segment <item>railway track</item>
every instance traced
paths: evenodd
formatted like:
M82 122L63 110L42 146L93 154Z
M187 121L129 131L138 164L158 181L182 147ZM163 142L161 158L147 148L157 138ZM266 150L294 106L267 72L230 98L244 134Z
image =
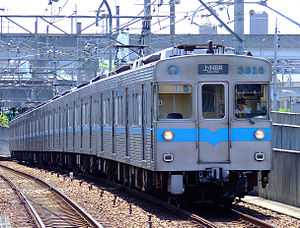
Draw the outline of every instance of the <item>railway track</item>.
M245 227L275 228L276 227L259 219L245 213L241 212L237 209L228 210L228 216L232 218L224 222L218 221L218 218L211 219L209 216L207 217L201 215L201 213L195 213L188 210L183 209L159 199L146 193L135 190L131 188L125 187L116 183L106 180L102 180L113 186L117 189L123 190L132 195L139 198L157 205L166 209L174 213L182 216L183 215L188 218L194 222L200 227L212 228L225 227L235 227L240 228ZM92 177L88 179L93 179Z
M212 219L210 216L204 216L200 214L202 213L197 213L177 207L166 202L144 193L126 187L125 190L129 193L135 196L158 205L165 208L170 211L177 214L184 215L196 223L201 227L213 228L224 227L235 227L240 228L244 227L246 228L251 227L270 228L274 228L276 227L259 219L247 214L239 211L238 209L234 209L228 210L228 217L226 221L220 222L218 216ZM112 183L116 186L118 184Z
M28 199L14 183L4 176L5 175L0 174L0 178L6 182L8 184L18 197L20 201L21 202L22 202L28 213L31 217L37 227L41 228L45 227L40 217L37 213Z
M2 169L2 179L4 180L12 187L19 197L21 201L23 201L35 222L37 226L42 228L47 227L103 227L87 213L62 193L43 181L33 176L10 168L2 165L0 165L0 169Z
M225 217L216 215L210 216L204 216L200 214L202 213L192 213L188 211L184 210L181 210L181 213L185 213L187 215L193 220L206 227L212 228L223 227L250 228L248 227L270 228L274 228L276 227L272 225L254 217L246 214L234 209L228 211L228 213Z
M171 214L177 215L185 220L191 220L196 227L208 227L212 228L221 227L257 227L270 228L275 226L269 224L275 224L270 220L266 223L263 218L259 219L254 213L250 211L246 211L239 207L234 206L232 210L224 210L220 209L217 213L215 209L211 210L205 208L198 211L195 206L195 209L191 211L190 208L184 209L171 205L165 201L158 198L142 192L129 188L123 186L104 179L100 179L93 177L89 177L83 176L80 178L78 183L83 182L88 179L88 185L101 186L103 185L110 189L114 189L113 191L116 196L121 192L126 193L131 196L142 201L148 202L152 204L152 208L155 208L155 204L159 208L157 211L159 215L161 213L158 211L166 211L171 212ZM148 227L156 227L151 219L146 223L154 225ZM50 175L53 176L57 175Z
M240 210L235 209L231 209L231 212L241 219L237 220L242 224L240 225L244 225L244 227L253 227L270 228L274 228L276 227L272 225L252 216L239 211Z

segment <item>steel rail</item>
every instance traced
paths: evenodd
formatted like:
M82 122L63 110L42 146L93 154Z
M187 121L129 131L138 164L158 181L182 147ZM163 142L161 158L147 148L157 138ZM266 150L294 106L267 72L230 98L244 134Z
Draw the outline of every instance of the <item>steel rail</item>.
M11 188L15 192L19 199L24 205L27 211L33 219L38 228L44 228L46 227L43 222L42 220L32 205L28 199L15 184L8 179L4 176L1 174L0 173L0 178L2 178Z
M211 228L217 228L217 226L213 223L208 220L205 219L200 216L186 210L179 208L168 203L164 201L152 196L147 194L127 187L121 186L120 187L122 188L128 193L134 196L144 200L146 201L162 207L168 210L169 211L171 211L176 214L183 215L195 222L204 226L204 227ZM109 181L109 183L114 185L116 184ZM115 185L119 186L118 184Z
M219 227L214 223L192 212L177 207L157 198L148 194L135 190L113 182L103 179L101 180L110 184L124 190L129 194L133 196L137 197L148 202L149 202L173 212L174 214L183 215L195 222L206 227L211 228L215 228ZM49 187L53 191L65 199L67 203L71 204L72 207L76 209L79 208L80 213L82 210L84 214L87 214L87 219L95 222L95 226L103 228L103 226L96 221L88 214L81 209L79 206L58 190L38 178L22 172L0 164L0 167L2 167L24 176L31 178ZM266 228L274 228L276 227L263 221L250 215L243 213L236 209L231 209L231 212L242 218L242 219L259 227Z
M177 207L162 200L158 198L140 191L115 183L105 179L100 180L104 182L114 186L123 190L127 193L135 197L139 198L148 202L164 208L176 214L183 215L195 222L209 228L216 228L219 226L213 222L212 222L194 213L184 209L180 208ZM265 222L254 217L238 211L237 209L231 209L231 212L242 218L244 220L259 227L264 228L274 228L276 227L272 225ZM92 181L96 180L96 179L92 177L87 177Z
M188 218L202 226L209 228L215 228L219 227L214 224L214 223L207 220L196 214L186 210L180 208L166 202L158 198L146 193L133 189L117 183L101 178L101 182L108 184L125 192L130 195L134 197L136 197L147 202L161 207L178 215L183 215ZM92 181L94 181L97 183L98 180L96 178L89 176L85 176Z
M259 227L264 228L274 228L276 227L272 225L261 220L250 215L244 214L246 213L241 212L236 209L231 209L231 211L241 217L245 220L253 224L254 224Z
M51 185L40 179L36 177L26 173L22 172L18 170L13 169L2 164L0 164L0 167L8 170L17 174L28 178L40 183L41 184L45 186L51 191L52 191L58 195L70 206L82 216L87 222L95 227L102 228L104 227L99 223L87 212L76 203L71 200L70 198L60 191Z

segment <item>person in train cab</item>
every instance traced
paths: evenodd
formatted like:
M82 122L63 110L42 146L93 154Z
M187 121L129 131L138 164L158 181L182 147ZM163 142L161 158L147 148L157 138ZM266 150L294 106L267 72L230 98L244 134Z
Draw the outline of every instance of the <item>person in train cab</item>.
M236 114L236 117L241 118L246 116L250 114L251 114L252 110L251 106L247 104L246 100L244 99L239 99L237 102L237 106L235 114Z

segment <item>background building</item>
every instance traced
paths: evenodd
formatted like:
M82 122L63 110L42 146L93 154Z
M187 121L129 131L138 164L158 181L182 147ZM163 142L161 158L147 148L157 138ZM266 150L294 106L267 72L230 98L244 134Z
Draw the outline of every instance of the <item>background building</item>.
M250 10L249 15L250 13L250 34L268 34L268 15L265 11L256 13L254 10Z
M212 35L213 34L217 34L217 26L207 23L208 24L205 24L199 25L199 34L208 34Z

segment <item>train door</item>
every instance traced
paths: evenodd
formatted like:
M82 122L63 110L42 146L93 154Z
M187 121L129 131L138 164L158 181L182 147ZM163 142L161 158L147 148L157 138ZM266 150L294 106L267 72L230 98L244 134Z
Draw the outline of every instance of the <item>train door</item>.
M228 102L228 83L223 83L217 82L215 83L200 83L199 86L198 103L199 101L199 127L198 131L199 143L199 161L204 163L209 162L215 163L216 162L229 162L229 141L228 143L229 133Z

